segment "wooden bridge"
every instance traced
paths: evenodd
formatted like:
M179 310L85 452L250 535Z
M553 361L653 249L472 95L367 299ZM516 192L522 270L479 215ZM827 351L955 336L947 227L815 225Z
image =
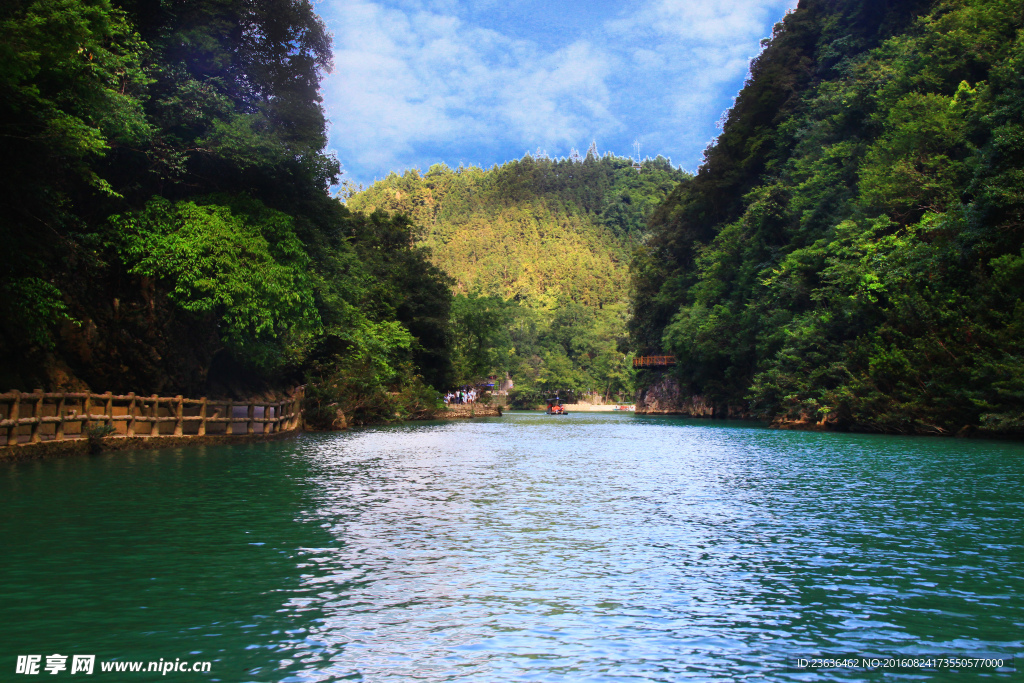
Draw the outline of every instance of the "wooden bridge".
M173 397L146 396L84 393L45 393L40 390L30 393L13 391L0 395L0 430L6 431L6 439L0 431L0 445L15 446L20 444L85 439L93 427L106 426L111 437L209 436L224 435L267 434L295 430L300 424L301 388L292 398L271 402L210 401L206 398L190 399L180 395Z
M652 356L638 356L633 359L633 368L655 368L676 365L676 357L673 355L654 355Z

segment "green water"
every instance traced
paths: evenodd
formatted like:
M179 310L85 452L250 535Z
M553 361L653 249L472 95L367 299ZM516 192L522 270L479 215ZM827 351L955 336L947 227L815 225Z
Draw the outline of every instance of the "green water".
M502 418L381 428L252 445L132 452L0 465L0 680L335 681L1024 680L1022 673L890 672L863 669L796 672L786 662L801 655L1024 654L1024 444L1007 442L783 432L742 424L600 414L557 416L515 412ZM15 675L16 656L95 654L98 661L210 660L211 673L120 673Z

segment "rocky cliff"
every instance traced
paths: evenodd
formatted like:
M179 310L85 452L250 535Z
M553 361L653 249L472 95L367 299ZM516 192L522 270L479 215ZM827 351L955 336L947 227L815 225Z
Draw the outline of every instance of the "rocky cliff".
M703 396L690 394L682 389L676 377L664 373L659 377L654 375L651 382L636 393L636 414L675 414L695 417L748 419L753 417L745 407L726 405L715 405Z

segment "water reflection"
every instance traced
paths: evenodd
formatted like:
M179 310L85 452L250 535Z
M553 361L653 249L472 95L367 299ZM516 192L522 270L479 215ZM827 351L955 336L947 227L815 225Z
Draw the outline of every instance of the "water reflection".
M855 679L866 673L788 674L785 658L796 655L967 652L1014 652L1024 647L1024 609L1013 596L1022 593L1021 447L1011 444L776 432L748 426L595 414L554 419L538 414L512 414L496 420L386 428L309 439L306 447L314 504L301 522L321 526L336 542L298 552L302 589L291 594L283 610L293 616L316 613L303 638L280 643L282 676L289 681L369 680L677 680L693 676L808 680Z
M214 661L212 682L268 681L788 680L881 680L863 671L795 674L784 668L788 655L1019 652L1024 649L1024 531L1024 446L1012 443L776 432L750 425L596 414L552 418L539 414L511 414L501 419L381 428L254 445L120 453L0 466L0 668L24 653L97 653L98 659L145 660L174 657ZM962 674L929 674L927 680L962 680ZM160 681L195 681L194 676L170 674ZM885 679L922 680L906 672Z

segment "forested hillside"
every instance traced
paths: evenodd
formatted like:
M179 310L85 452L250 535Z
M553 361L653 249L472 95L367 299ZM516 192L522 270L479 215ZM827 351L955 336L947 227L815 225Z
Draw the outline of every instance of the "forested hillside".
M0 7L0 240L0 387L30 390L36 387L216 395L275 390L308 380L348 390L362 409L395 412L385 397L429 383L440 388L452 379L449 326L451 296L447 279L412 242L410 223L402 218L354 214L326 193L338 176L338 161L323 154L326 124L317 87L331 60L330 38L307 0L123 0L11 0Z
M416 170L391 175L346 200L351 209L369 212L379 209L407 214L421 230L419 241L431 249L433 261L453 278L458 293L476 292L520 301L565 298L589 306L624 300L628 285L627 269L632 250L646 229L646 218L684 176L664 158L644 161L641 173L634 170L630 159L608 155L598 157L595 145L585 156L555 160L533 154L488 170L473 167L453 169L439 163L422 175Z
M537 403L540 396L558 390L609 395L632 390L632 374L626 342L628 264L634 247L642 241L648 217L685 175L662 157L644 161L639 173L629 158L599 155L593 144L586 155L554 160L540 153L485 170L475 167L452 169L440 163L421 175L417 170L392 175L347 198L347 207L361 211L383 210L409 216L418 229L418 243L430 249L432 261L452 278L456 297L453 314L456 377L465 382L479 376L512 374L521 405Z
M631 265L635 311L629 329L639 351L673 351L681 362L673 372L684 393L772 418L822 422L844 429L950 433L976 426L997 430L1024 429L1024 5L1016 0L959 0L876 2L861 0L806 0L778 24L698 173L678 187L652 220L652 231ZM653 373L643 379L649 386L662 379Z

